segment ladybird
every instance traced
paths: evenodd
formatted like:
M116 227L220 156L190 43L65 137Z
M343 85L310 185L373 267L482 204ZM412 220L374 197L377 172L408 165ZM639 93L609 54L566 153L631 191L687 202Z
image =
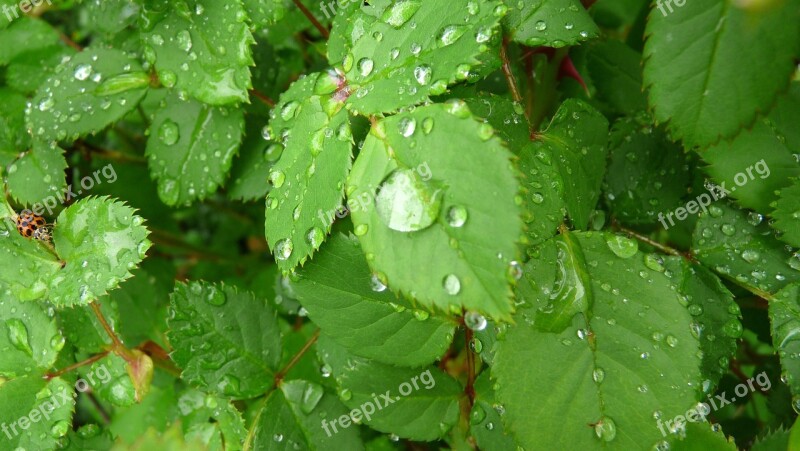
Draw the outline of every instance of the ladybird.
M27 212L23 212L22 214L18 215L16 221L18 231L23 237L30 238L43 239L39 237L49 236L49 232L46 227L46 221L43 217ZM45 229L40 232L36 233L41 229Z

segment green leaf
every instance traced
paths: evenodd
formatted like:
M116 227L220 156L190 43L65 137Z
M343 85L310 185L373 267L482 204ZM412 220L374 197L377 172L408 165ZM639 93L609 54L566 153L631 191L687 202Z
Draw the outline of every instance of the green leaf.
M351 166L353 141L349 117L339 102L326 96L314 95L312 90L316 79L325 79L329 74L310 75L293 84L273 110L270 125L271 135L283 141L270 151L281 155L269 175L272 188L266 200L266 237L280 267L285 272L303 264L322 244L332 225L335 211L341 206L344 192L344 183Z
M461 386L453 379L436 367L418 368L400 368L367 360L353 355L323 335L318 342L318 351L322 359L331 369L340 388L339 396L348 408L361 410L363 422L376 430L417 441L431 441L442 437L457 421L459 412L458 401L461 394Z
M781 380L789 387L793 396L792 403L795 408L800 406L800 338L800 302L800 284L795 283L788 286L776 294L769 304L769 313L773 346L776 350L780 359L782 374Z
M50 369L55 362L58 354L64 346L65 342L63 336L57 327L53 317L48 315L44 307L36 303L21 303L14 299L5 298L0 301L0 349L2 353L0 360L0 378L12 378Z
M494 318L509 318L512 311L510 283L513 266L518 251L515 244L522 232L519 211L521 200L515 169L510 163L511 155L489 125L476 123L464 102L452 101L445 105L432 105L384 119L373 126L348 180L348 198L353 222L370 266L392 289L414 297L421 305L446 311L465 309L480 311Z
M100 321L89 306L78 308L62 309L58 314L59 323L69 343L79 352L89 354L99 354L109 348L112 343L111 339ZM116 303L109 299L103 298L99 304L103 316L116 332L120 325L120 317ZM124 282L122 286L124 288L126 284Z
M701 343L702 355L701 369L704 379L702 388L705 393L711 393L713 388L728 371L730 359L734 357L737 347L737 340L742 337L743 327L739 320L741 311L732 294L722 283L720 279L708 269L703 266L690 263L680 257L670 257L663 259L655 254L645 255L645 263L648 267L664 270L665 274L674 279L682 301L694 319L690 326L692 333L697 335Z
M59 35L57 30L44 20L26 17L19 17L8 29L0 31L0 66L7 65L18 56L54 45L59 42ZM18 3L10 8L16 9Z
M183 101L171 95L164 105L155 115L151 127L151 135L147 143L146 153L151 172L158 183L159 198L168 205L189 205L192 201L205 199L215 192L226 180L233 158L241 143L244 126L243 114L240 109L210 106L191 99Z
M790 433L782 428L768 432L766 435L757 439L752 446L751 451L785 451L789 450Z
M6 293L10 292L11 300L26 301L40 299L46 295L50 280L61 268L60 262L48 251L44 244L38 241L26 238L20 235L14 223L9 219L3 219L0 223L0 291Z
M796 248L800 248L800 183L799 179L795 179L792 185L780 191L779 198L775 205L775 209L772 215L774 222L772 226L781 232L780 239Z
M609 164L604 184L604 198L612 214L626 224L655 224L667 213L683 205L683 199L689 190L691 183L689 168L684 152L680 146L669 141L663 132L649 125L641 126L632 119L624 118L617 122L612 129L609 146L610 150Z
M14 90L4 87L0 87L0 97L4 100L0 105L0 165L6 166L16 159L19 153L29 149L31 142L31 137L27 132L25 125L25 106L28 101L25 96Z
M282 0L243 0L243 5L251 21L259 28L265 27L276 23L281 20L285 16L287 8Z
M588 72L597 90L597 98L607 103L616 113L632 115L647 108L647 100L643 92L642 73L641 65L642 59L641 54L621 42L612 40L602 42L589 48L587 59Z
M470 413L470 432L475 439L480 449L487 451L504 451L518 448L515 439L505 432L500 411L504 412L504 407L497 402L488 371L484 371L477 379L475 383L475 402Z
M523 219L526 224L526 233L530 245L534 246L554 236L558 227L564 220L567 214L565 200L565 185L557 165L553 164L553 154L551 146L540 142L532 142L522 149L519 156L519 169L525 176L523 183L527 191L527 200L523 214Z
M88 2L84 3L87 15L88 15L87 22L96 30L102 33L117 34L135 23L140 13L140 7L139 2L132 0L107 0L100 2Z
M371 274L365 258L355 238L339 235L332 237L325 251L299 272L300 279L292 285L308 315L325 333L353 354L387 364L415 367L429 364L443 355L449 346L454 333L455 323L438 317L421 320L415 317L411 304L393 295L379 278Z
M758 10L724 0L711 0L706 2L689 2L679 7L663 3L651 11L646 30L644 81L650 92L650 104L658 122L666 122L673 137L682 140L687 148L703 147L734 136L753 123L759 112L768 111L778 95L787 85L796 66L794 61L800 42L800 29L796 25L800 17L797 0L790 0Z
M16 201L22 205L31 206L37 204L41 206L45 200L62 199L67 186L65 175L67 164L64 154L64 150L53 144L46 144L36 140L31 151L24 154L8 168L7 182L9 191Z
M128 372L128 365L125 359L115 354L111 353L106 357L94 363L86 370L86 374L90 374L94 377L100 378L96 384L93 384L93 391L100 399L117 407L123 407L130 406L136 403L136 397L135 388ZM83 374L83 378L86 380L87 376Z
M606 118L585 102L575 99L568 99L559 108L547 129L538 136L531 151L536 155L540 148L549 150L554 158L554 162L564 182L564 197L566 209L572 220L573 226L579 229L585 229L589 221L589 215L595 208L600 196L600 189L606 170L606 163L608 132L608 122ZM542 163L548 164L549 158L543 157Z
M712 425L702 422L688 422L685 427L686 431L686 437L675 436L671 437L669 449L679 451L737 451L738 449L732 438L727 438L718 425Z
M76 51L69 47L55 45L27 52L18 56L12 60L7 69L6 74L6 81L9 86L21 92L30 93L35 93L38 88L50 77L55 73L55 69L65 58L69 58L75 55Z
M760 296L769 299L771 295L793 282L800 281L800 260L791 256L780 242L772 236L772 232L761 216L756 213L747 213L724 203L717 203L710 206L707 213L702 213L695 227L693 239L693 251L699 261L703 264Z
M61 437L67 434L71 427L73 408L73 388L61 378L54 378L48 381L40 375L32 375L4 382L0 387L0 403L3 407L0 411L0 425L6 426L0 436L0 449L14 450L21 449L44 450L56 449Z
M489 94L472 97L464 97L463 99L469 107L474 116L482 119L493 127L498 136L506 142L513 153L518 154L523 147L530 144L530 129L522 105L500 96Z
M27 112L28 127L39 140L75 140L81 136L96 133L123 117L127 113L136 107L147 91L149 78L137 61L119 50L100 48L88 48L73 57L41 86L32 100L32 105Z
M335 449L359 451L365 449L359 434L359 429L352 425L348 428L339 427L334 430L328 423L346 415L348 411L335 396L325 392L323 388L315 383L301 380L292 380L282 384L279 389L272 392L255 420L255 430L250 434L253 438L248 449L262 450L266 451L292 449L322 450Z
M160 4L153 7L160 15L150 30L143 34L145 59L155 66L159 77L164 86L186 92L202 102L213 105L223 105L248 101L248 91L252 86L249 66L253 64L250 46L255 42L246 22L247 15L241 1L223 2L208 0L181 0L167 4Z
M469 73L481 65L481 57L494 48L492 38L500 32L499 22L507 10L498 0L454 0L445 9L435 2L418 0L399 0L362 8L348 17L348 21L336 21L332 38L346 41L344 52L331 52L330 57L344 55L343 60L329 61L333 65L342 68L352 94L348 100L348 107L366 115L370 114L394 112L403 107L425 102L430 96L444 93L448 86L468 78Z
M145 256L152 243L147 238L148 230L144 227L142 218L134 214L134 210L123 203L106 198L91 197L79 201L62 211L58 217L53 232L55 250L63 262L63 268L53 277L48 280L50 286L49 299L55 306L62 307L88 304L118 287L119 283L132 276L131 271L135 269Z
M171 297L172 307L170 314L168 335L173 348L172 359L183 369L182 378L191 384L228 397L237 398L248 398L262 394L274 383L273 378L281 356L281 339L277 324L275 313L269 305L248 293L240 293L231 287L200 282L177 285Z
M219 450L238 451L243 449L242 444L247 433L241 414L231 402L213 395L194 390L188 390L179 397L178 403L181 407L181 422L185 436L189 441L194 440L202 443L210 449Z
M800 83L795 82L788 96L780 97L776 106L765 119L756 121L751 130L744 130L731 141L724 141L701 152L701 156L708 165L706 171L717 185L723 186L740 205L766 214L772 210L770 204L779 198L775 192L791 185L791 178L800 177L800 166L795 156L800 148L800 137L796 125L800 120Z
M690 333L691 314L681 302L673 281L661 270L649 268L634 242L612 235L588 232L569 235L582 251L583 257L556 251L557 241L549 241L542 246L540 257L532 260L526 266L519 294L525 304L498 346L492 373L497 382L497 398L505 408L505 425L525 449L648 449L664 439L657 418L668 435L670 427L666 422L693 407L701 385L700 341ZM586 296L589 310L573 318L570 326L559 334L538 330L539 319L552 309L560 309L568 299ZM571 276L577 271L583 271L583 277Z
M540 0L521 2L513 0L507 0L506 3L510 9L504 24L509 31L514 41L532 47L542 46L558 48L575 45L598 36L599 29L579 0Z
M264 139L262 130L253 127L253 121L248 121L246 134L237 158L233 162L230 172L231 176L227 186L228 190L228 196L232 199L247 201L262 199L267 195L271 188L268 182L270 169L280 155L276 155L278 149L283 149L276 144L270 143Z

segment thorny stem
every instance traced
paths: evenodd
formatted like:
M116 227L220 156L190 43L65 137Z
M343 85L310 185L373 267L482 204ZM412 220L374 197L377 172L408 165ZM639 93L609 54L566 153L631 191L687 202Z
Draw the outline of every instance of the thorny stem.
M48 373L44 375L44 379L49 380L63 375L83 366L89 365L107 356L110 351L106 351L91 357L85 360L68 366L52 373Z
M468 327L466 327L466 348L467 354L466 358L467 364L467 383L465 389L465 394L467 395L469 403L469 410L471 413L475 400L475 391L474 386L476 375L476 369L475 354L470 347L470 344L474 337L474 331Z
M302 12L312 23L326 40L328 39L330 34L326 27L324 27L300 0L293 0L295 4Z
M275 382L275 386L279 386L282 382L283 379L288 373L300 360L310 349L317 341L321 332L318 328L311 337L286 366L276 373L274 378Z
M65 34L63 33L59 33L60 38L65 44L79 52L83 51L83 49L80 45L75 42Z
M275 106L275 101L273 100L265 94L261 92L256 89L250 89L249 93L271 108Z
M98 302L91 302L90 306L98 320L99 320L102 326L111 339L113 344L111 351L124 359L131 364L135 364L137 360L136 356L128 349L114 331L104 316L99 306Z
M512 97L515 102L522 103L523 99L519 91L507 53L508 39L504 37L503 42L500 48L500 55L502 62L502 69L508 84Z

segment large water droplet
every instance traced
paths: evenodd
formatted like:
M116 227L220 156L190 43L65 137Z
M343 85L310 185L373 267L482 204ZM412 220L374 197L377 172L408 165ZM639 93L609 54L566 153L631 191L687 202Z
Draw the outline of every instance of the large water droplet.
M443 287L446 293L450 295L457 295L460 291L461 287L461 283L458 277L453 274L449 274L444 278L443 283Z
M610 442L615 438L617 430L614 421L609 417L605 417L598 421L595 425L594 429L597 437L606 442Z
M636 254L638 250L638 243L635 241L620 235L614 235L608 234L605 238L609 249L616 255L621 258L628 258Z
M439 33L437 37L438 45L442 47L448 46L454 43L467 31L467 27L462 25L450 25L443 28Z
M178 125L170 119L166 119L161 125L158 130L158 137L165 145L169 146L174 145L178 141L180 137L180 133Z
M274 251L276 259L283 261L288 259L291 255L293 251L293 244L289 239L285 239L277 242L275 245Z
M396 2L389 8L385 11L382 17L383 21L395 28L400 28L411 19L421 6L422 2L419 0L401 0Z
M376 209L380 218L389 228L401 232L412 232L422 230L435 222L439 215L441 204L442 192L430 183L420 179L413 169L401 169L393 172L381 186L379 193L376 198Z
M92 73L92 69L91 65L85 64L81 64L76 67L74 74L74 78L78 80L83 81L87 79Z
M5 320L8 328L8 337L11 344L17 349L32 357L33 353L29 339L29 333L27 328L21 320L16 318Z
M447 218L448 224L452 227L459 228L464 225L468 218L468 214L466 208L460 205L451 207L448 211Z
M465 325L470 329L474 331L481 331L486 328L488 323L485 317L479 313L474 311L470 311L465 314L464 319Z

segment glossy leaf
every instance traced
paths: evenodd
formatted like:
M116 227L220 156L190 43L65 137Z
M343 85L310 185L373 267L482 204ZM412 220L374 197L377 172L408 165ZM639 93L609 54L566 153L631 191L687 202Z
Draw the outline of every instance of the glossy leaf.
M40 87L33 99L27 113L28 128L40 139L45 140L73 141L82 136L96 133L123 117L127 113L136 107L147 91L149 78L137 61L119 50L102 48L89 48L77 54L66 63Z
M221 2L206 0L181 0L167 4L161 4L154 8L153 25L143 37L145 48L145 58L155 66L160 80L164 86L186 92L202 102L213 105L224 105L248 101L248 91L251 87L251 78L249 66L253 64L250 46L255 42L246 22L247 15L241 1Z
M443 355L450 344L454 333L455 323L439 317L419 320L410 303L392 294L377 275L372 275L356 238L339 235L332 238L325 251L310 263L299 273L300 279L292 285L302 305L308 312L310 318L330 337L356 355L387 364L415 367L429 364Z
M273 139L280 140L270 152L281 154L269 175L272 188L266 202L266 237L280 267L285 272L303 264L321 245L330 230L335 212L342 203L344 192L344 183L351 165L353 139L348 115L340 103L326 95L314 95L315 80L327 78L329 74L319 74L307 77L297 82L285 93L272 113L270 128Z
M355 229L372 270L385 276L387 285L392 289L414 297L421 305L446 311L463 308L483 312L493 318L508 318L512 308L510 300L510 274L517 252L515 244L521 233L519 186L514 169L509 164L510 155L489 125L476 123L465 104L458 100L445 105L434 105L385 119L372 128L348 180L348 201ZM493 241L490 246L479 244L486 233L492 233Z
M510 31L515 41L531 47L542 46L558 48L577 44L581 42L598 36L599 29L579 0L540 0L521 2L513 0L506 0L509 10L509 14L505 21L505 25Z
M722 0L688 2L680 8L663 2L651 11L646 31L647 39L644 51L644 82L650 93L649 98L657 121L666 123L674 139L681 139L686 147L704 147L735 135L743 128L753 124L759 112L768 111L778 95L786 86L795 70L794 58L800 44L800 28L795 26L800 16L800 9L796 0L787 1L773 8L752 8ZM747 65L741 65L740 61L748 61Z
M193 282L189 284L178 284L171 298L172 306L169 323L169 338L175 349L171 357L183 369L182 378L191 384L231 398L247 398L263 394L273 383L273 377L280 359L281 340L274 312L271 307L249 293L241 293L230 287L200 282Z
M14 198L20 203L27 206L44 206L44 202L50 198L57 199L62 199L67 186L66 180L64 175L67 165L64 155L64 151L56 146L36 141L30 152L25 153L8 168L8 175L7 182L9 190Z
M244 125L242 111L233 108L209 106L194 100L181 101L174 97L170 97L168 102L156 113L151 126L151 135L148 140L146 152L151 173L158 182L159 198L168 205L187 205L193 201L207 198L217 190L227 178L233 159L241 143Z
M123 203L104 198L91 197L80 201L63 210L56 221L53 232L54 248L64 265L57 274L47 281L50 285L49 300L58 307L69 307L91 303L115 288L123 281L132 276L131 271L135 269L145 256L152 243L147 239L148 231L143 225L143 219L135 214L134 210Z

